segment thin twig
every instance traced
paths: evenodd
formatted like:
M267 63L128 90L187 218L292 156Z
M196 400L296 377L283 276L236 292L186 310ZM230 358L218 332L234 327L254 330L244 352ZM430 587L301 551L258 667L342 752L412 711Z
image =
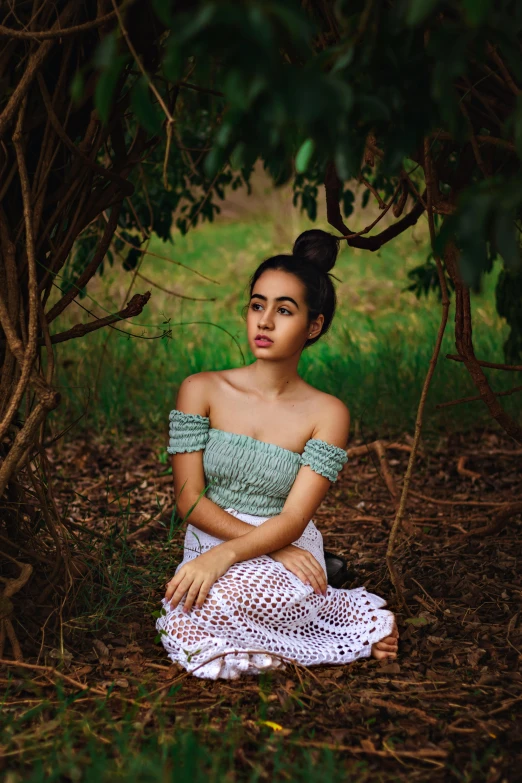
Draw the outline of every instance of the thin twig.
M442 295L441 307L442 305L441 319L435 344L429 366L423 386L417 411L413 441L396 516L390 532L386 556L391 578L394 584L399 599L405 605L394 564L393 559L395 541L405 512L408 492L421 433L425 405L429 388L436 366L448 318L449 304L448 288L441 260L435 252L435 230L432 205L435 187L432 169L429 141L426 137L424 144L424 165L428 211L427 211L430 233L430 237L438 274Z
M182 294L165 288L158 283L151 280L143 275L137 271L136 276L158 289L170 295L187 300L194 301L216 301L216 297L207 298L203 297L193 297Z
M469 396L471 397L462 398L441 403L436 404L435 407L436 409L440 409L449 407L465 403L482 400L482 395ZM496 397L509 396L517 392L522 391L522 385L513 388L509 390L501 392L494 392Z
M94 321L89 323L84 323L76 324L66 331L52 335L51 340L52 344L60 343L83 336L94 331L118 321L132 318L140 314L151 296L149 291L144 294L135 294L125 308L119 312ZM45 341L40 340L40 345Z
M51 40L80 34L86 31L100 26L111 19L116 15L114 10L107 14L90 21L71 27L61 29L42 31L37 31L17 30L0 25L0 36L22 39L33 40Z
M507 371L518 372L522 372L522 365L512 365L497 363L490 362L481 360L477 360L478 365L482 367ZM465 359L461 356L452 354L446 354L446 358L458 362L463 363Z
M220 282L180 262L168 257L160 255L148 250L137 247L123 237L116 228L114 235L128 246L139 253L166 261L173 264L180 266L197 275L215 284L220 285ZM106 222L110 221L109 218L104 211L103 216Z

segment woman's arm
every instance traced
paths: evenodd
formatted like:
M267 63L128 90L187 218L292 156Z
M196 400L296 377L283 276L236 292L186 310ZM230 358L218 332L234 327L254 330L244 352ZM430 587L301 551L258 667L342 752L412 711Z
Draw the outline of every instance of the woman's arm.
M186 594L183 612L189 612L194 604L198 607L202 606L212 586L234 563L276 551L292 543L301 535L329 488L330 480L318 474L307 465L302 465L286 501L281 514L269 519L246 534L220 544L183 566L167 584L165 598L174 609ZM345 449L349 430L349 413L344 404L335 398L330 398L336 402L328 406L330 411L326 422L315 430L312 436ZM327 591L322 570L315 564L321 572L320 577L315 573L314 562L300 563L292 571L304 581L308 579L318 593ZM306 553L313 562L313 557Z
M172 455L172 462L178 514L183 518L194 504L196 504L186 520L205 533L225 541L244 535L252 529L252 525L238 519L204 496L199 497L205 486L204 479L200 482L198 478L198 471L202 464L202 451ZM181 485L178 491L177 484ZM184 482L186 484L181 491Z
M196 504L188 518L189 522L204 532L225 541L244 535L253 527L249 524L238 519L204 496L200 497L205 487L205 479L203 465L203 452L201 450L194 452L184 452L171 455L177 514L184 518L192 506ZM207 417L209 413L209 400L211 396L211 373L201 372L189 376L183 380L178 391L175 408L185 413L197 414Z
M258 527L249 530L246 534L220 545L230 556L234 562L246 560L281 549L299 538L325 496L330 486L329 479L315 472L307 465L302 465L280 514L267 520ZM345 449L348 438L350 422L350 414L344 403L333 396L324 415L322 424L316 428L313 437L320 439Z

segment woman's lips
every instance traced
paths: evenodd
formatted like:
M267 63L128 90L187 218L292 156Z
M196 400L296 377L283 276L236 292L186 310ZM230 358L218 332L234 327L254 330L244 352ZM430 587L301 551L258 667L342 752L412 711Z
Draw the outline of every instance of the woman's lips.
M255 342L257 346L262 347L267 347L273 344L274 343L270 340L266 338L255 338Z

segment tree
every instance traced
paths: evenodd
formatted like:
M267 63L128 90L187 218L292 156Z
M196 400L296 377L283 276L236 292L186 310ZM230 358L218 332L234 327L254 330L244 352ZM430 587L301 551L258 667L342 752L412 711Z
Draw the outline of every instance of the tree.
M67 537L55 505L44 452L46 415L60 403L53 381L53 345L141 313L151 293L136 294L120 312L80 323L63 333L52 333L52 324L73 302L77 305L90 280L125 249L124 268L134 269L152 232L171 238L173 208L181 207L176 228L184 233L204 219L211 220L226 189L248 181L255 162L260 159L276 185L294 180L295 200L314 219L319 189L324 183L329 221L352 246L375 250L413 225L425 211L428 215L434 254L413 276L416 291L438 290L444 304L440 340L448 313L448 286L455 291L457 361L463 361L492 417L521 443L522 427L503 410L483 371L483 365L511 372L522 355L522 280L518 228L522 199L521 7L513 1L390 0L380 3L317 0L258 2L162 0L125 2L114 0L61 0L7 7L0 26L1 50L0 147L0 492L3 506L2 550L12 568L6 590L0 632L0 654L6 632L17 656L21 654L10 617L9 597L26 583L30 570L18 558L18 545L43 523L48 535L39 538L40 560L50 562L47 590L61 590L71 573ZM504 263L497 293L498 309L511 326L504 364L491 365L474 357L469 295L498 254ZM353 200L351 180L360 180L382 208L378 220L360 232L347 227ZM396 221L381 231L377 221L392 213ZM52 290L60 290L59 298L49 306Z

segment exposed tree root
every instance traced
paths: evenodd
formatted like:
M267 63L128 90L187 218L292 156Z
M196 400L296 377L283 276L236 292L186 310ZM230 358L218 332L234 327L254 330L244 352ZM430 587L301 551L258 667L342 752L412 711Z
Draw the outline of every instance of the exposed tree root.
M23 661L22 651L15 632L11 619L14 608L10 598L22 589L29 579L33 571L33 566L27 563L22 563L6 553L2 552L0 555L13 563L20 569L20 575L16 578L12 578L0 577L0 581L5 582L5 587L0 598L0 659L3 655L6 636L10 641L14 658L17 661Z

